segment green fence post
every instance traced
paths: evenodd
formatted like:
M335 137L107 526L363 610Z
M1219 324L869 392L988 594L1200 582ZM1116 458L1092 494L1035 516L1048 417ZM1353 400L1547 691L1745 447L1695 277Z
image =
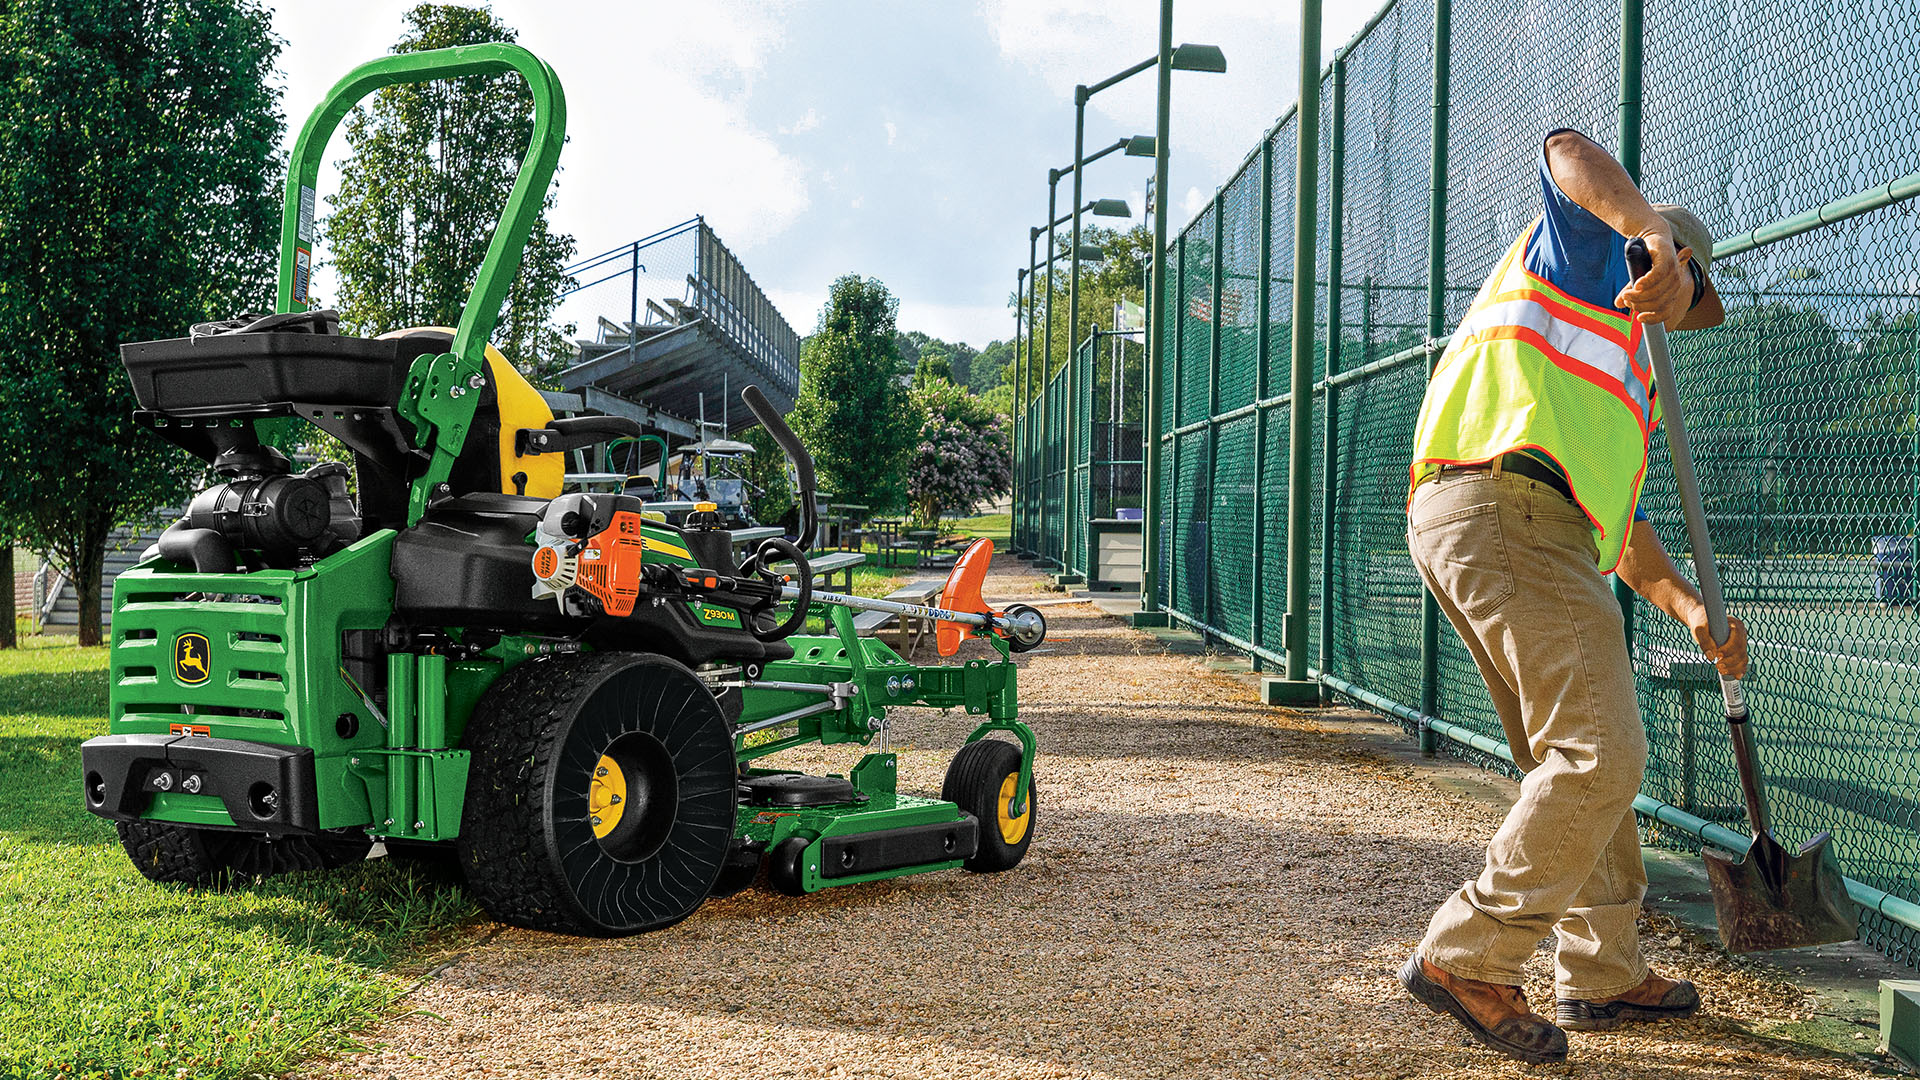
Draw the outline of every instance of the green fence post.
M1168 620L1159 609L1157 592L1164 568L1159 565L1161 517L1165 511L1160 497L1161 456L1161 405L1166 321L1164 267L1167 245L1167 199L1170 110L1173 0L1160 0L1157 49L1155 159L1152 195L1153 239L1151 250L1153 269L1147 284L1147 347L1143 368L1146 413L1143 420L1142 479L1142 580L1140 609L1130 620L1134 626L1165 626Z
M1224 188L1216 191L1212 206L1214 213L1209 301L1207 418L1206 425L1206 481L1204 489L1210 505L1195 508L1196 518L1207 521L1207 560L1209 569L1203 580L1205 595L1201 609L1196 612L1189 600L1188 614L1196 616L1209 627L1217 625L1211 568L1213 543L1212 510L1220 503L1216 490L1219 431L1216 420L1220 412L1220 359L1222 332L1224 266Z
M1034 564L1039 567L1051 561L1046 548L1048 512L1047 505L1051 484L1050 471L1056 411L1050 402L1053 371L1053 324L1052 301L1055 290L1054 270L1057 254L1054 235L1054 225L1056 217L1056 189L1061 173L1050 169L1048 206L1046 222L1046 289L1042 357L1040 368L1041 414L1040 421L1043 432L1043 452L1040 502L1038 512L1038 555Z
M1427 373L1430 378L1438 355L1430 346L1445 331L1447 177L1450 89L1450 0L1436 0L1434 30L1432 153L1429 218L1428 314L1427 331L1429 350ZM1421 614L1421 714L1431 717L1438 716L1439 678L1439 613L1435 598L1429 593L1423 595ZM1425 754L1437 753L1437 735L1424 724L1420 732L1420 749Z
M1256 331L1255 427L1252 518L1254 525L1251 557L1252 561L1249 640L1256 645L1265 646L1265 569L1267 556L1265 538L1265 464L1270 410L1261 404L1269 395L1268 367L1271 349L1271 273L1273 152L1271 137L1263 137L1259 173L1261 188L1259 228L1258 277L1255 306L1258 316ZM1263 670L1263 661L1257 654L1249 657L1255 671Z
M1323 470L1321 556L1321 603L1319 669L1323 675L1332 673L1334 577L1333 543L1337 485L1337 414L1339 389L1332 381L1342 367L1343 246L1344 224L1345 87L1346 53L1344 49L1335 55L1331 77L1331 96L1328 226L1329 239L1327 348L1325 366L1327 383L1323 405ZM1321 704L1330 703L1331 692L1324 682L1319 683Z
M1036 462L1038 455L1037 406L1035 388L1035 357L1039 325L1036 317L1039 281L1039 266L1037 252L1038 229L1030 229L1030 251L1027 287L1027 341L1025 366L1022 378L1026 402L1026 438L1027 450L1025 466L1027 470L1023 523L1025 539L1024 552L1030 556L1037 555L1038 547L1035 519Z
M1620 101L1618 124L1618 160L1637 185L1640 179L1642 122L1644 29L1644 0L1621 0L1621 46ZM1630 655L1634 639L1635 593L1615 574L1612 585L1620 610Z
M1174 285L1174 301L1170 311L1174 333L1171 373L1172 381L1170 429L1177 432L1181 425L1185 325L1186 297L1186 248L1187 232L1183 230L1176 242ZM1167 485L1170 493L1166 509L1168 526L1176 525L1178 516L1178 497L1174 491L1180 476L1180 438L1175 434L1171 441L1170 479ZM1167 607L1170 611L1175 605L1175 578L1169 577L1166 584ZM1166 544L1170 549L1175 547L1177 530L1171 530Z
M1301 0L1299 88L1295 190L1288 490L1287 611L1282 630L1286 659L1284 679L1263 679L1263 699L1270 704L1313 704L1319 700L1319 683L1307 677L1308 586L1307 565L1311 545L1310 462L1313 409L1314 297L1317 248L1321 0Z

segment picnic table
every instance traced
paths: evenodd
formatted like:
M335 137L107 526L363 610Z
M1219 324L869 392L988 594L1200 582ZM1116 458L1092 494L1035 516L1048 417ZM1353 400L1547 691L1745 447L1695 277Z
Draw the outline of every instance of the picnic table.
M902 656L910 659L933 624L933 620L881 611L865 611L855 616L853 623L855 631L862 636L878 636L882 630L892 626L894 633L893 649ZM894 602L926 606L933 603L942 590L944 579L926 578L913 581L887 595L884 599Z
M842 575L843 583L839 591L852 592L851 583L853 568L866 563L866 555L858 552L831 552L810 556L808 560L811 570L811 575L819 584L832 589L834 574ZM782 567L791 567L791 563L781 563Z
M752 544L764 539L783 536L783 530L777 526L758 526L752 527L730 530L733 545Z
M933 547L941 535L938 529L917 529L906 532L905 537L916 545L920 556L920 565L923 569L931 563Z

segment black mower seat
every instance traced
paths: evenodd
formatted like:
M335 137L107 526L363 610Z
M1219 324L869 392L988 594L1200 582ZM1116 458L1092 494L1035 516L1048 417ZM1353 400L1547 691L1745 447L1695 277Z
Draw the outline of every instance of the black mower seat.
M420 356L436 351L436 342L423 339L373 339L327 334L268 332L188 337L122 344L121 351L140 408L169 415L208 416L251 413L268 404L285 403L391 408L397 401L411 363Z

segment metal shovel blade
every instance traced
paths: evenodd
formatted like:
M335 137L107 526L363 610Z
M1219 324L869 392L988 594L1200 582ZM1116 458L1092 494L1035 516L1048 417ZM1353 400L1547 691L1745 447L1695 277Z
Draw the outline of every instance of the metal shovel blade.
M1849 941L1857 937L1858 909L1847 893L1830 844L1830 833L1822 831L1795 853L1790 853L1769 834L1759 835L1744 859L1708 846L1703 853L1722 942L1732 954L1805 947Z

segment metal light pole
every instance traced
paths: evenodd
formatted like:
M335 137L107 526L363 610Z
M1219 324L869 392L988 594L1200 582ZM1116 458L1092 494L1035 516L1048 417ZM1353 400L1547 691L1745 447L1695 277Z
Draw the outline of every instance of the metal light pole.
M1024 294L1028 268L1017 267L1014 303L1015 332L1010 342L1015 354L1013 358L1013 422L1012 445L1016 448L1023 448L1024 412L1020 399L1021 379L1023 375L1022 338L1023 320L1026 314ZM1014 457L1011 477L1010 548L1017 552L1021 549L1021 500L1023 493L1021 461Z
M1040 473L1040 492L1037 533L1034 544L1036 565L1053 561L1046 552L1045 529L1048 515L1046 509L1047 441L1052 429L1047 389L1051 377L1053 266L1064 253L1056 251L1053 236L1055 227L1068 221L1084 211L1097 211L1101 203L1112 203L1118 200L1099 200L1082 206L1076 205L1070 214L1049 218L1043 229L1048 240L1049 257L1045 260L1047 287L1046 313L1044 317L1045 331L1042 342L1042 358L1038 372L1039 415L1037 419L1042 443L1039 449ZM1049 211L1053 208L1058 179L1065 175L1065 170L1049 170ZM1043 230L1036 227L1030 234L1030 260L1032 240L1036 240ZM1029 348L1029 368L1033 367ZM1037 264L1033 273L1037 275Z
M1166 626L1167 617L1157 604L1160 441L1161 437L1160 376L1163 357L1165 277L1161 263L1167 244L1167 196L1171 78L1175 52L1172 42L1172 0L1161 0L1158 47L1154 63L1157 67L1157 91L1154 186L1154 239L1152 256L1155 261L1150 287L1147 365L1145 374L1147 401L1143 455L1142 588L1140 611L1133 614L1131 624L1138 626ZM1216 47L1208 60L1217 60L1217 66L1197 69L1225 72L1225 61Z
M1078 408L1078 372L1073 357L1078 341L1078 302L1081 248L1082 174L1086 165L1117 151L1124 151L1127 156L1147 156L1154 140L1144 135L1121 139L1091 155L1084 154L1084 123L1086 103L1092 94L1150 66L1154 61L1148 60L1093 86L1077 86L1075 90L1074 162L1068 169L1073 175L1073 203L1069 281L1068 350L1068 414L1064 443L1067 470L1063 493L1063 512L1068 523L1075 518L1074 421L1073 410ZM1063 527L1060 556L1061 573L1056 576L1056 584L1082 584L1082 576L1073 572L1070 554L1071 528ZM1123 200L1101 199L1089 204L1095 216L1130 217L1131 213Z
M1038 514L1039 518L1036 565L1051 562L1046 544L1047 500L1047 471L1049 467L1049 442L1052 428L1049 415L1048 388L1052 373L1053 317L1051 305L1054 292L1054 267L1057 249L1054 236L1057 184L1063 174L1061 170L1050 169L1048 175L1048 202L1046 222L1047 257L1046 264L1046 305L1042 343L1042 360L1039 368L1040 424L1042 443L1040 449L1041 495Z

